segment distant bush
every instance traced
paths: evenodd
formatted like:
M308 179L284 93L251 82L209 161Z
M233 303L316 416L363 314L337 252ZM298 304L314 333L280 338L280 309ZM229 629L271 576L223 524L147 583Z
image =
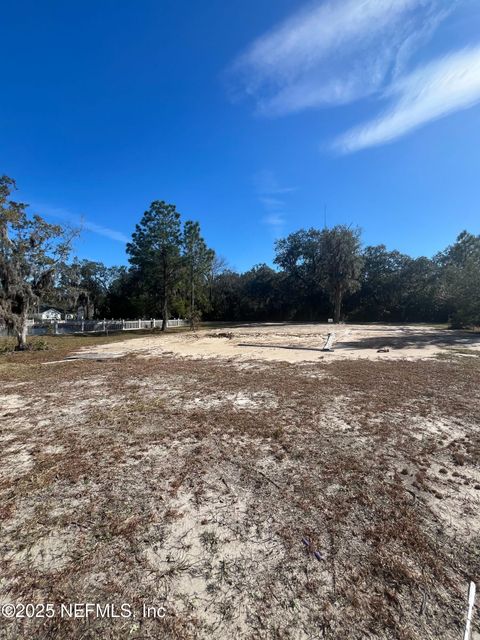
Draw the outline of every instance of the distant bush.
M27 342L26 347L23 351L44 351L50 348L48 343L43 339L38 339ZM13 352L17 350L13 341L14 340L10 340L0 345L0 355L5 355Z
M41 339L36 340L28 343L28 346L29 350L34 351L44 351L49 349L49 345L48 344L45 340Z
M14 348L14 347L13 343L7 342L3 343L5 344L0 344L0 355L4 355L13 352Z

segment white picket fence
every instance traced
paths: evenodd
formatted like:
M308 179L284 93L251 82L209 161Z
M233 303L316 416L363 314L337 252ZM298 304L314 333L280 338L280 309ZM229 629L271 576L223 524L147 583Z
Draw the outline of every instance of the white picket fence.
M162 325L162 319L152 319L150 320L135 320L121 321L122 325L120 328L123 330L132 330L145 329L160 328ZM174 327L185 326L189 323L183 319L169 319L167 322L167 327Z
M53 334L58 335L80 333L105 333L119 331L146 330L150 329L161 328L163 319L114 320L103 319L105 320L66 320L50 321L29 320L28 335L38 335ZM170 319L166 322L168 328L184 326L188 326L188 321L183 319ZM8 334L7 330L0 327L0 336Z

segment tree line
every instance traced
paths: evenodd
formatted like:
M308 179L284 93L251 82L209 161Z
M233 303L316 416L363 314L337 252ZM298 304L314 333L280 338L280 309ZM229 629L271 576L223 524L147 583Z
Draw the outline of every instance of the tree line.
M81 306L86 318L116 318L163 317L163 330L169 317L186 317L193 329L200 320L239 321L318 321L331 317L335 320L398 322L447 322L456 327L480 325L480 238L464 230L452 244L432 258L414 258L381 245L362 247L360 230L342 225L321 229L301 229L275 242L275 268L260 263L245 273L237 273L205 243L198 221L183 220L175 206L162 201L154 201L140 219L127 246L129 266L108 267L97 261L71 259L71 245L77 232L47 223L40 215L28 216L27 205L12 200L13 180L5 176L0 179L0 320L17 333L19 349L26 346L26 319L39 304L48 304L73 315Z

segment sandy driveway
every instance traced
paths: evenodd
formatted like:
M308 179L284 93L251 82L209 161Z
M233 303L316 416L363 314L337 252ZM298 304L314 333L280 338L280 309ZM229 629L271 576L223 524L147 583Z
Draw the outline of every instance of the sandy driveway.
M410 360L431 358L440 353L454 350L466 357L480 353L480 334L448 330L422 325L403 326L387 325L349 325L265 323L214 329L203 329L195 333L191 332L146 336L82 350L83 353L120 356L132 353L145 357L173 354L180 356L198 358L219 358L241 360L257 359L261 360L295 362L336 361L340 359L357 359L386 360L405 359ZM329 331L335 333L334 351L329 353L322 351ZM380 349L389 349L385 352L379 352Z

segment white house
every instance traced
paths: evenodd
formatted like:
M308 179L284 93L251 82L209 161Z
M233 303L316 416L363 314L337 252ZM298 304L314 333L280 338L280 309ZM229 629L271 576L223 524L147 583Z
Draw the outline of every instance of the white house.
M33 319L39 321L58 321L62 319L62 313L56 309L52 308L48 308L33 315Z

